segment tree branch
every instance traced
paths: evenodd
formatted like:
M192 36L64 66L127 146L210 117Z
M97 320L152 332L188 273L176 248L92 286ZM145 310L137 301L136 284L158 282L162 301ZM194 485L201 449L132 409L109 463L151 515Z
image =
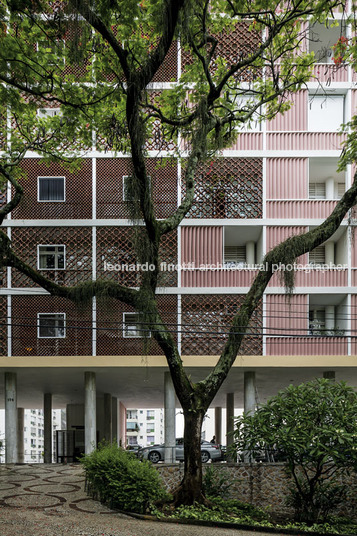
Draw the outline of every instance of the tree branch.
M270 251L263 260L263 270L259 271L238 313L234 318L227 342L216 366L206 379L202 382L205 386L209 401L211 401L226 377L236 358L243 339L247 331L249 322L254 311L258 305L270 280L274 273L274 266L281 264L286 265L293 264L296 258L312 250L330 238L338 228L347 213L357 203L357 172L356 172L352 186L342 197L329 217L319 226L301 235L290 237ZM292 272L283 272L287 274Z

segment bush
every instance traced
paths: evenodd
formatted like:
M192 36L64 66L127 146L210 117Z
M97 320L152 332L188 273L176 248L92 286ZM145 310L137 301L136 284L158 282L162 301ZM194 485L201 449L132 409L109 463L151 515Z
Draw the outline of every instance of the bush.
M115 445L101 444L99 448L83 458L81 462L84 467L87 481L93 493L98 495L101 501L121 510L130 512L145 513L150 505L154 502L165 498L167 494L163 488L158 473L148 461L140 461L132 454Z
M244 415L236 419L235 448L244 451L269 450L274 449L284 455L287 472L292 479L288 504L294 507L296 520L312 524L326 521L331 512L344 502L348 491L344 476L357 467L357 451L356 447L357 431L356 413L357 409L357 392L343 382L337 383L321 378L296 386L291 385L273 397L252 415Z

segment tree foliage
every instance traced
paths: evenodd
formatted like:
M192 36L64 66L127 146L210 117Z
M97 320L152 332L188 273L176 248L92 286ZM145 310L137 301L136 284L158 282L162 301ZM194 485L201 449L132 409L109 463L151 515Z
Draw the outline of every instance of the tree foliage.
M2 0L0 4L0 101L3 105L0 116L3 125L2 152L0 171L3 183L11 182L14 197L0 209L0 223L20 203L26 193L26 181L20 164L25 154L34 153L47 161L56 160L74 167L79 159L94 150L131 156L132 169L130 190L133 201L132 220L143 229L136 247L137 261L154 265L154 270L143 273L140 288L135 289L100 279L71 287L62 286L51 281L13 251L10 241L4 232L0 232L0 265L14 267L50 293L80 303L95 296L110 296L135 308L166 356L176 392L185 413L185 476L176 500L188 503L202 499L201 488L200 434L203 416L233 365L252 316L273 273L272 265L280 263L290 264L299 256L317 247L332 235L356 200L357 183L345 194L330 217L320 226L300 236L293 237L267 254L264 260L268 270L260 272L230 326L217 365L205 379L195 384L184 371L180 354L172 332L163 322L155 299L159 273L159 248L164 235L176 229L193 206L198 165L235 141L244 125L256 120L270 119L291 106L290 95L303 88L311 77L314 55L306 51L307 23L324 22L334 9L344 8L344 2L337 0L286 0L145 0L139 3L134 0L71 0L61 3L44 0ZM157 220L147 167L148 147L154 126L159 128L157 155L163 155L166 147L182 164L182 201L165 219ZM179 77L157 88L153 84L165 69L172 47L179 47L181 62ZM226 55L222 42L239 27L245 30L234 53ZM61 113L52 117L37 111L49 107L59 107Z
M292 478L293 485L290 491L289 504L295 508L296 515L299 520L311 522L323 520L329 512L346 498L348 486L341 484L340 477L352 469L357 469L357 423L356 419L357 403L357 392L343 382L338 383L325 379L317 379L297 386L290 385L257 410L254 415L244 415L236 419L234 436L235 440L235 448L253 453L258 450L266 450L279 453L284 457L288 473Z

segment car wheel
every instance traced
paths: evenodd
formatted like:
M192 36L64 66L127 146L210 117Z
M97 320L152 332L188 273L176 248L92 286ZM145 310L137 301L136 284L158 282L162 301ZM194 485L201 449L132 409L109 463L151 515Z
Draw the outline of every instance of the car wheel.
M148 460L152 462L153 463L158 463L161 459L160 453L156 451L153 451L148 454Z
M206 451L202 451L201 454L201 459L202 463L207 463L210 459L210 454Z

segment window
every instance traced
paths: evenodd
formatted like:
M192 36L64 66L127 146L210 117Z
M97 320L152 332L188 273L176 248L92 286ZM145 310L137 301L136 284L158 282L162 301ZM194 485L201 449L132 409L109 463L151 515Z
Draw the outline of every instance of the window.
M65 201L65 177L38 177L38 201L48 201L61 202Z
M65 269L65 245L38 245L38 270L61 270Z
M154 444L155 440L155 436L147 436L147 444Z
M320 335L320 336L325 334L325 309L311 309L313 310L309 310L309 333L312 335Z
M224 250L224 264L227 264L242 265L246 264L246 246L237 246L225 245Z
M145 329L139 321L139 313L123 313L123 334L124 338L142 338L151 336L149 332Z
M146 416L147 420L153 420L155 418L155 414L154 410L147 410L147 414Z
M315 132L333 132L338 130L340 126L344 121L344 95L331 95L333 94L317 95L314 94L309 96L308 119L308 130Z
M309 198L312 199L326 199L326 184L323 182L317 182L315 183L309 183Z
M38 338L65 338L65 313L56 313L52 314L44 313L38 313Z
M345 184L344 182L339 182L337 185L337 199L341 199L346 191Z
M309 263L315 265L321 265L325 264L325 247L326 246L322 245L316 248L309 253Z
M60 108L41 108L37 110L37 116L40 118L47 118L54 117L62 114Z
M333 20L333 27L326 27L325 23L319 23L317 22L312 25L309 30L309 51L314 53L316 63L334 63L333 58L334 55L332 47L345 33L345 28L342 22L342 26L340 21Z

